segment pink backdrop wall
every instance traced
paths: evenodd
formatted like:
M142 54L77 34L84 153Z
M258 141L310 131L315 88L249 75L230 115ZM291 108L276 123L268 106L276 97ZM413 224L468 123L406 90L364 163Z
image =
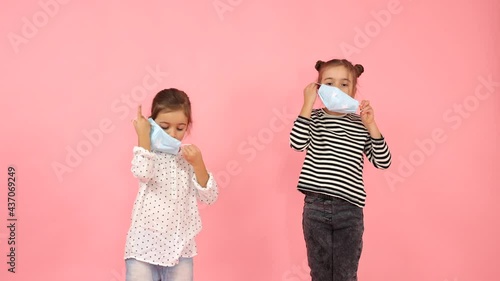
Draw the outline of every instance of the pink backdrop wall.
M391 170L379 171L368 165L365 175L368 198L365 213L365 243L360 268L360 280L455 281L498 281L499 223L498 145L500 98L500 4L497 0L471 1L389 0L365 1L269 1L229 0L163 1L2 1L0 15L1 96L0 195L0 280L87 280L110 281L124 280L123 249L137 184L130 172L131 150L137 139L130 121L138 103L148 112L153 95L162 88L179 87L192 97L195 123L187 142L200 145L207 163L219 181L221 192L217 205L202 209L204 229L198 239L200 255L195 258L196 281L273 280L309 281L301 225L302 197L295 188L304 154L292 151L287 144L290 128L301 107L303 87L317 77L313 67L316 60L343 57L364 65L366 71L360 79L359 98L369 99L394 156ZM7 197L9 164L16 167L15 273L8 272L10 256Z

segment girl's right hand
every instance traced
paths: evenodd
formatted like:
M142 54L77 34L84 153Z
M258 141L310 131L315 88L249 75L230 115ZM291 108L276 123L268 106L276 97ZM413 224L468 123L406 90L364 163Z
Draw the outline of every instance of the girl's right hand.
M304 105L310 106L312 108L316 100L317 95L318 85L315 83L309 83L304 90Z
M313 107L316 100L317 92L318 87L316 83L309 83L304 90L304 103L301 110L300 115L301 116L305 118L310 118Z
M142 109L140 104L138 107L137 116L135 120L133 120L133 122L136 132L139 137L144 136L149 136L151 129L151 125L147 119L142 115Z

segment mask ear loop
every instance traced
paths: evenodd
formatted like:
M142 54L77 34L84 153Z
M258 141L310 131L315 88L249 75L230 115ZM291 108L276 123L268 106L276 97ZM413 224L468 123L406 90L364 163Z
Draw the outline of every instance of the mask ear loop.
M189 146L192 144L182 143L181 142L181 147L180 145L179 150L180 154L182 152L182 148L185 147Z
M354 99L356 99L359 103L360 106L361 105L361 101L365 99L363 97L365 96L362 94L360 94L359 88L358 88L355 95ZM360 115L361 113L361 111L359 105L357 111L359 112Z
M323 84L318 83L314 83L317 85L317 90L316 88L317 91L318 96L319 94L319 90L322 85Z

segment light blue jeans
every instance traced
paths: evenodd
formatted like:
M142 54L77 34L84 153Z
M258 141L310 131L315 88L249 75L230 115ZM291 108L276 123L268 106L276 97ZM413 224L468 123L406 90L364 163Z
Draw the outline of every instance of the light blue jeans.
M193 258L180 258L179 263L172 267L163 266L150 264L145 262L139 261L135 259L126 259L126 281L193 281Z

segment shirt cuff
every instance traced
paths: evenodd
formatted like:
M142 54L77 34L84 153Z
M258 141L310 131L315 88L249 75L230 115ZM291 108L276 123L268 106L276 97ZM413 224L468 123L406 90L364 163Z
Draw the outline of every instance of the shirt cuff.
M134 146L133 150L133 154L136 156L142 156L148 159L154 159L156 155L152 152L142 147L136 146Z
M311 118L307 118L300 115L299 115L296 120L296 122L303 123L301 124L309 125L309 123L310 123L312 119Z
M203 191L206 191L212 188L213 188L214 183L214 179L212 174L209 172L208 171L209 178L207 182L206 187L202 187L198 182L196 176L197 175L193 173L192 180L196 189Z
M385 140L383 136L382 134L380 138L376 138L370 137L373 143L376 144L382 144L386 141Z

